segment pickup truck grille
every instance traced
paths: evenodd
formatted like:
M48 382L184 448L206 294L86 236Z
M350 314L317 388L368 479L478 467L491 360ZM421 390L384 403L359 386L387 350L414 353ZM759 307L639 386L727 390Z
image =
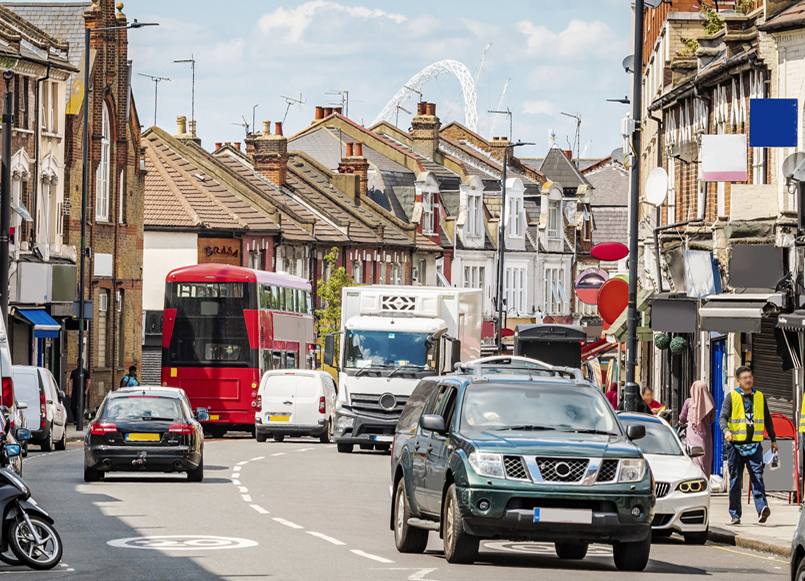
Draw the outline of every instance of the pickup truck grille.
M543 481L548 482L574 483L578 482L584 477L589 463L589 459L567 458L547 458L537 457L536 460Z
M596 481L599 482L610 482L616 479L618 470L619 460L615 459L604 459L601 464Z
M522 458L519 456L503 456L506 477L510 479L521 480L530 480L527 470Z
M399 395L395 396L395 405L390 409L381 406L381 401L382 395L366 394L351 394L352 409L357 412L374 418L386 420L398 420L403 409L409 397Z

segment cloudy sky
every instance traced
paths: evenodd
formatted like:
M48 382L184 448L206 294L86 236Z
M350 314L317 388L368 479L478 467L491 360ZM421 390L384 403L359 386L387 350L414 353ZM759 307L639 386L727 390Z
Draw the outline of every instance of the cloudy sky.
M212 147L213 142L241 140L243 116L251 123L253 105L258 104L256 115L258 129L262 120L283 120L287 106L281 95L302 97L304 104L287 110L286 136L303 128L313 119L315 105L331 105L341 97L325 94L334 90L349 90L349 116L368 127L402 86L425 67L443 59L459 60L474 75L485 47L492 43L477 81L478 129L484 136L508 134L506 116L489 116L486 111L498 107L507 77L510 81L501 108L513 111L513 138L536 142L538 146L521 151L522 156L542 156L549 145L549 131L554 128L561 146L573 141L575 121L561 115L561 111L581 115L581 150L587 149L587 156L605 156L620 144L619 119L627 113L627 106L605 101L628 94L630 79L621 69L621 60L630 52L631 3L627 0L468 0L391 2L366 0L259 1L213 2L206 0L128 0L124 10L129 19L160 22L160 26L130 32L130 58L134 59L135 72L170 77L174 82L159 84L158 124L174 133L176 115L190 115L190 67L172 60L196 58L196 117L203 146ZM461 85L453 75L442 75L424 85L424 99L435 102L442 121L465 120ZM153 125L153 82L135 74L134 87L140 117L145 126ZM409 128L411 116L400 111L399 126ZM415 112L414 97L405 108Z

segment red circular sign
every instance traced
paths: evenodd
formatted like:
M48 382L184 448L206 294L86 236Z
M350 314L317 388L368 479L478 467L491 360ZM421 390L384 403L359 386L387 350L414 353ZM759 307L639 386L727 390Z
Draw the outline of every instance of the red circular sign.
M607 261L616 261L624 258L629 255L629 250L627 246L618 242L606 242L604 243L599 243L592 247L590 251L592 256L600 260Z
M598 297L598 306L599 312L603 320L611 326L628 305L628 283L622 279L614 278L604 283L601 288Z
M591 305L596 305L598 300L598 295L601 287L608 278L608 274L604 271L599 269L591 268L580 273L576 280L575 285L576 296L581 302Z

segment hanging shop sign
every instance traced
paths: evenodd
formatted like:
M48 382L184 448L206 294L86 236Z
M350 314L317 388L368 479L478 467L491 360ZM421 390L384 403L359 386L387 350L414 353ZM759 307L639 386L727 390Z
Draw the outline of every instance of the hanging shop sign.
M598 297L601 287L609 278L607 273L601 269L592 268L582 271L576 279L574 286L577 298L582 302L589 305L596 305L598 301Z

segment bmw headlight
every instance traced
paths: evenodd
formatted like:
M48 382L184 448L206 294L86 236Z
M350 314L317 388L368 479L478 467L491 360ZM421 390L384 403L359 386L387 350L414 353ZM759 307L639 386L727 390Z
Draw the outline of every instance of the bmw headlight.
M645 475L647 466L645 459L639 458L641 459L625 459L621 460L621 467L620 471L619 482L641 482Z
M684 493L698 493L707 490L707 480L703 478L698 478L700 479L695 479L683 481L677 485L676 489Z
M469 462L474 471L480 476L499 478L505 478L503 462L501 454L494 453L472 452L469 456Z
M338 431L343 431L354 426L355 418L350 416L337 415L336 419L335 426Z

